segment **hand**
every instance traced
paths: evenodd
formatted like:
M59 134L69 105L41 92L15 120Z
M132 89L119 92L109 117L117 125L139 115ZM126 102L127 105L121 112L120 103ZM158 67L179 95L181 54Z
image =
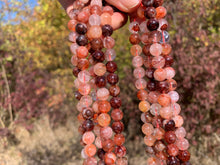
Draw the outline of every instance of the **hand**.
M107 0L105 1L111 5L115 6L117 8L121 11L127 13L131 13L137 9L141 3L141 0ZM127 21L127 15L120 12L115 12L112 16L112 25L114 29L117 29L124 25ZM72 5L74 0L59 0L59 1L66 11L67 13L68 14L71 9L72 11Z

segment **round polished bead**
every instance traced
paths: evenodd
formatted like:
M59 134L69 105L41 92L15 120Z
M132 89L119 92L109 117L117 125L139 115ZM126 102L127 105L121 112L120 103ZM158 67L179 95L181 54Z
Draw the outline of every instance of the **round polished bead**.
M84 11L82 11L78 13L77 20L84 23L88 22L89 17L89 13Z
M86 48L87 47L82 46L78 47L78 49L76 51L78 59L79 58L86 58L88 55L88 49Z
M169 42L169 37L170 39L169 34L167 31L162 31L161 34L161 38L160 43L164 43Z
M187 139L183 138L184 139L178 139L176 142L177 147L181 150L187 150L189 147L189 143Z
M90 42L91 46L92 49L95 50L101 50L103 47L103 42L100 38L96 38L94 39Z
M179 152L179 151L178 147L174 144L169 144L167 147L167 153L171 156L177 156Z
M151 57L150 54L151 56L150 51L150 46L152 45L148 44L143 46L143 51L144 55L149 56L147 57ZM146 67L147 67L147 66L146 65Z
M113 15L114 11L112 7L110 6L104 6L103 9L103 13L110 13L108 14Z
M84 95L88 95L89 94L91 90L91 86L88 84L80 84L78 90L80 93L80 94Z
M141 40L140 39L140 38L139 34L131 34L129 40L132 45L139 44Z
M95 136L93 132L89 131L87 132L85 132L82 137L82 141L86 144L92 144L95 140Z
M115 41L112 37L108 36L104 38L103 43L104 47L108 49L112 49L115 45Z
M107 80L109 84L114 85L118 83L119 79L118 75L113 73L111 73L107 75Z
M147 165L159 165L160 163L159 159L158 159L155 157L151 157L147 159Z
M119 121L116 121L112 123L112 128L114 132L118 134L122 132L124 129L124 124L123 123Z
M116 165L128 165L128 159L125 157L121 157L123 158L117 158L116 163Z
M151 135L153 132L154 130L154 126L153 128L152 124L146 123L142 126L142 132L147 136Z
M114 150L115 145L113 140L111 139L107 139L108 140L104 140L102 143L104 152L105 151L106 152L110 152Z
M72 72L75 77L78 77L78 74L82 71L78 68L77 67L73 68Z
M168 26L168 23L166 19L159 19L159 29L162 30L167 30Z
M77 66L78 60L78 59L77 55L73 55L71 58L71 62L73 66Z
M105 127L109 125L111 120L110 116L106 113L103 113L99 115L97 119L99 125L103 127Z
M79 45L75 43L73 43L72 45L71 43L70 50L74 55L76 55L76 50L78 49ZM77 36L77 38L78 38L78 37Z
M144 68L140 67L136 68L135 68L133 72L134 77L138 79L139 78L143 78L145 76L145 72Z
M152 118L152 125L155 127L162 127L163 123L163 119L159 116L156 116Z
M152 31L151 33L150 31L149 38L149 42L151 43L155 43L160 41L161 39L161 33L158 31Z
M146 90L142 89L137 92L137 96L139 100L147 100L148 96L148 92Z
M166 163L168 164L166 165L180 165L180 162L178 158L170 156L169 158L168 156L168 159Z
M160 6L156 8L156 18L159 19L164 18L166 16L167 12L166 8L162 6Z
M114 164L116 160L117 157L116 156L113 152L109 152L105 154L105 159L104 157L105 164L109 165L107 164L111 165L109 164Z
M119 95L120 93L120 88L116 85L114 85L109 88L110 95L115 97Z
M139 28L140 26L140 31L143 33L148 33L149 31L146 25L147 23L147 21L143 21L140 25ZM144 17L144 12L143 15Z
M150 110L151 114L155 116L158 116L159 114L160 108L161 110L161 105L157 103L155 103L151 105Z
M156 152L160 152L164 150L166 147L166 145L161 141L156 141L154 147L154 148Z
M159 91L161 93L165 93L169 92L169 85L167 81L160 81L158 82L157 83L157 91Z
M176 128L177 127L181 127L182 126L184 121L183 120L182 116L178 115L176 117L175 115L172 119L174 120Z
M167 94L170 96L172 102L174 103L178 101L179 99L179 94L175 91L171 91Z
M110 61L106 63L106 67L108 72L113 73L116 71L117 71L117 65L114 61Z
M167 82L169 87L169 91L174 91L177 87L177 83L174 79L171 79L167 80Z
M167 43L163 43L162 46L163 50L162 48L162 53L163 55L167 55L171 53L172 49L171 45Z
M159 68L155 70L154 74L154 78L158 81L164 81L166 78L166 71L164 69L160 68ZM171 99L172 101L172 96Z
M138 89L145 89L147 85L147 84L146 80L145 80L141 78L142 79L137 79L135 82L135 87Z
M95 144L97 148L102 148L102 142L101 137L97 137L95 140ZM98 153L97 152L97 154L98 154Z
M105 76L96 76L95 78L95 82L96 86L100 88L105 87L107 82Z
M79 35L76 40L77 44L80 46L84 46L88 44L88 40L86 36L84 35Z
M160 116L165 119L170 119L172 117L173 113L170 107L162 107L160 110Z
M174 120L169 120L165 125L165 130L168 131L174 131L175 129L175 124Z
M90 108L84 108L82 112L82 116L86 119L92 119L94 115L94 111Z
M150 53L154 56L159 56L162 52L162 48L161 44L155 43L151 45L150 48Z
M101 20L100 16L96 14L92 14L91 16L90 14L89 20L89 24L92 26L96 25L100 25L101 24Z
M165 59L161 56L157 56L152 59L152 64L154 68L160 68L164 67L165 63ZM165 70L168 72L166 73L171 73L167 71L171 71L169 70Z
M106 113L110 111L111 107L110 103L108 101L104 100L103 101L99 101L98 106L99 111L102 113Z
M156 81L151 80L147 82L147 89L151 91L155 91L156 89Z
M101 25L107 25L105 24L111 25L112 23L112 18L110 14L108 13L105 13L101 14Z
M94 25L95 26L91 26L88 31L87 34L87 35L89 39L100 38L102 35L102 30L100 26Z
M76 28L77 21L73 19L74 20L71 20L69 21L67 26L69 30L74 31L75 31L75 26Z
M98 88L97 94L97 98L100 100L107 100L109 97L109 92L107 88L100 88L99 90Z
M145 17L148 19L156 17L156 13L157 15L156 10L154 7L147 7L144 13Z
M82 125L82 126L85 130L86 131L92 131L94 127L94 125L93 121L89 120L85 120Z
M94 67L94 73L98 76L103 76L106 72L106 66L102 63L97 63Z
M147 7L153 6L154 0L142 0L142 4Z
M147 28L151 31L157 30L159 26L159 22L155 19L149 19L147 23Z
M169 131L165 133L164 138L165 140L168 144L175 143L176 139L176 136L174 131Z
M133 22L131 22L129 26L129 31L132 33L138 33L140 30L139 23L135 21Z
M144 139L144 143L148 146L153 146L156 140L156 138L152 135L148 135L150 136L145 136Z
M149 102L152 103L156 103L158 98L160 94L161 93L159 93L155 91L151 91L153 92L149 92L148 99Z
M78 23L75 28L77 33L80 34L84 34L82 35L86 34L87 30L87 28L85 24L79 23Z
M130 50L130 53L134 56L138 56L142 53L142 49L140 45L133 45Z
M77 66L80 70L84 70L88 69L89 65L89 61L86 59L79 59L78 62Z
M178 157L181 161L186 162L190 159L190 154L188 150L185 150L181 151L180 149L178 156Z
M135 56L132 61L132 65L135 67L141 67L143 65L143 61L144 62L142 57L140 56Z
M106 37L107 36L111 36L113 33L113 29L111 25L106 24L102 26L102 35Z
M86 145L84 149L87 156L88 155L90 157L94 156L96 153L96 146L93 144L90 144Z
M116 146L115 151L117 157L122 157L126 155L126 148L123 146Z
M168 55L164 57L165 59L165 67L168 67L173 65L174 61L172 56Z
M97 155L99 158L99 159L103 160L104 158L104 156L106 152L102 149L98 149L97 154Z
M80 71L78 75L78 78L80 82L84 83L88 83L91 77L89 72L85 70L81 71Z
M175 70L171 67L166 67L165 69L166 73L166 77L167 75L166 79L172 79L175 75Z
M186 135L186 131L185 128L181 127L178 127L180 128L176 129L175 133L177 138L179 139L183 139Z
M76 43L76 38L78 37L78 33L74 32L71 32L68 37L69 41L75 43Z
M98 50L94 52L93 51L92 56L95 61L102 62L105 60L104 53L100 50Z
M110 101L111 107L116 109L121 107L122 103L120 98L118 97L112 97L112 99Z
M171 103L171 99L169 95L167 94L161 94L158 98L158 102L160 105L165 107L170 105Z
M147 68L145 73L147 78L149 79L153 79L154 77L153 76L155 69L153 68Z
M113 132L112 128L108 126L109 127L105 127L101 128L100 133L101 137L105 139L110 139L112 137L113 133Z
M144 45L149 44L149 33L145 33L141 35L141 41Z
M145 101L141 101L139 104L139 106L138 106L140 111L145 112L146 112L150 109L150 105L149 102Z
M162 6L164 1L165 0L154 0L153 6L156 7Z
M92 5L90 8L90 13L92 14L96 14L100 16L102 13L102 8L101 10L100 6L96 5Z
M141 120L145 123L151 122L152 120L152 115L148 112L144 112L146 113L142 113L141 116Z
M163 128L160 127L159 128L157 124L158 129L157 127L156 129L155 127L154 132L153 134L156 139L159 140L163 139L164 137L165 132Z
M75 90L74 95L77 100L79 100L83 97L82 96L77 90L76 92Z
M107 49L105 53L105 59L108 61L113 61L116 57L116 53L114 49Z
M119 109L114 109L113 111L112 109L111 116L114 121L118 121L122 120L123 116L123 112Z
M144 13L145 11L145 7L144 7L140 5L138 9L137 10L137 16L142 19L146 18L145 17ZM145 25L146 27L146 24Z
M118 146L120 146L124 144L125 140L125 138L123 134L115 134L114 139L114 143Z

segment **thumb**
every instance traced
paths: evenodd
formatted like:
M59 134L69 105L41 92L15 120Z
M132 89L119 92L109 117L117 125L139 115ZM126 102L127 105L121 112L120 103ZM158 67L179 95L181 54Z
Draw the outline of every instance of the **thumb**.
M130 13L134 11L134 10L138 8L138 7L141 3L141 0L107 0L105 1L119 9L120 10L124 12Z

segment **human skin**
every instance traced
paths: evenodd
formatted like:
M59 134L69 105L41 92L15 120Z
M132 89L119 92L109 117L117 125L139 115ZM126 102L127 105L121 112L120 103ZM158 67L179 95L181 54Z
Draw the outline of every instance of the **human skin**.
M125 13L132 14L132 12L136 10L139 6L141 4L141 0L106 0L107 3L113 6L114 6L122 12L115 12L112 16L112 27L115 29L117 29L123 26L127 21L127 14L123 14ZM67 15L73 9L72 5L74 1L75 0L58 0L66 11Z

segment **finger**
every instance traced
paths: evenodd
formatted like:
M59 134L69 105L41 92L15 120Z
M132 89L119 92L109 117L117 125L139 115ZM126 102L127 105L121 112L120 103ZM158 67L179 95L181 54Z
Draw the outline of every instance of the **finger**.
M130 13L137 9L140 4L141 4L141 0L106 0L106 2L107 2L112 5L113 5L120 10L124 12Z
M126 25L127 20L127 16L126 15L119 12L114 12L114 14L112 16L112 26L114 30L119 28L123 26L125 23Z

